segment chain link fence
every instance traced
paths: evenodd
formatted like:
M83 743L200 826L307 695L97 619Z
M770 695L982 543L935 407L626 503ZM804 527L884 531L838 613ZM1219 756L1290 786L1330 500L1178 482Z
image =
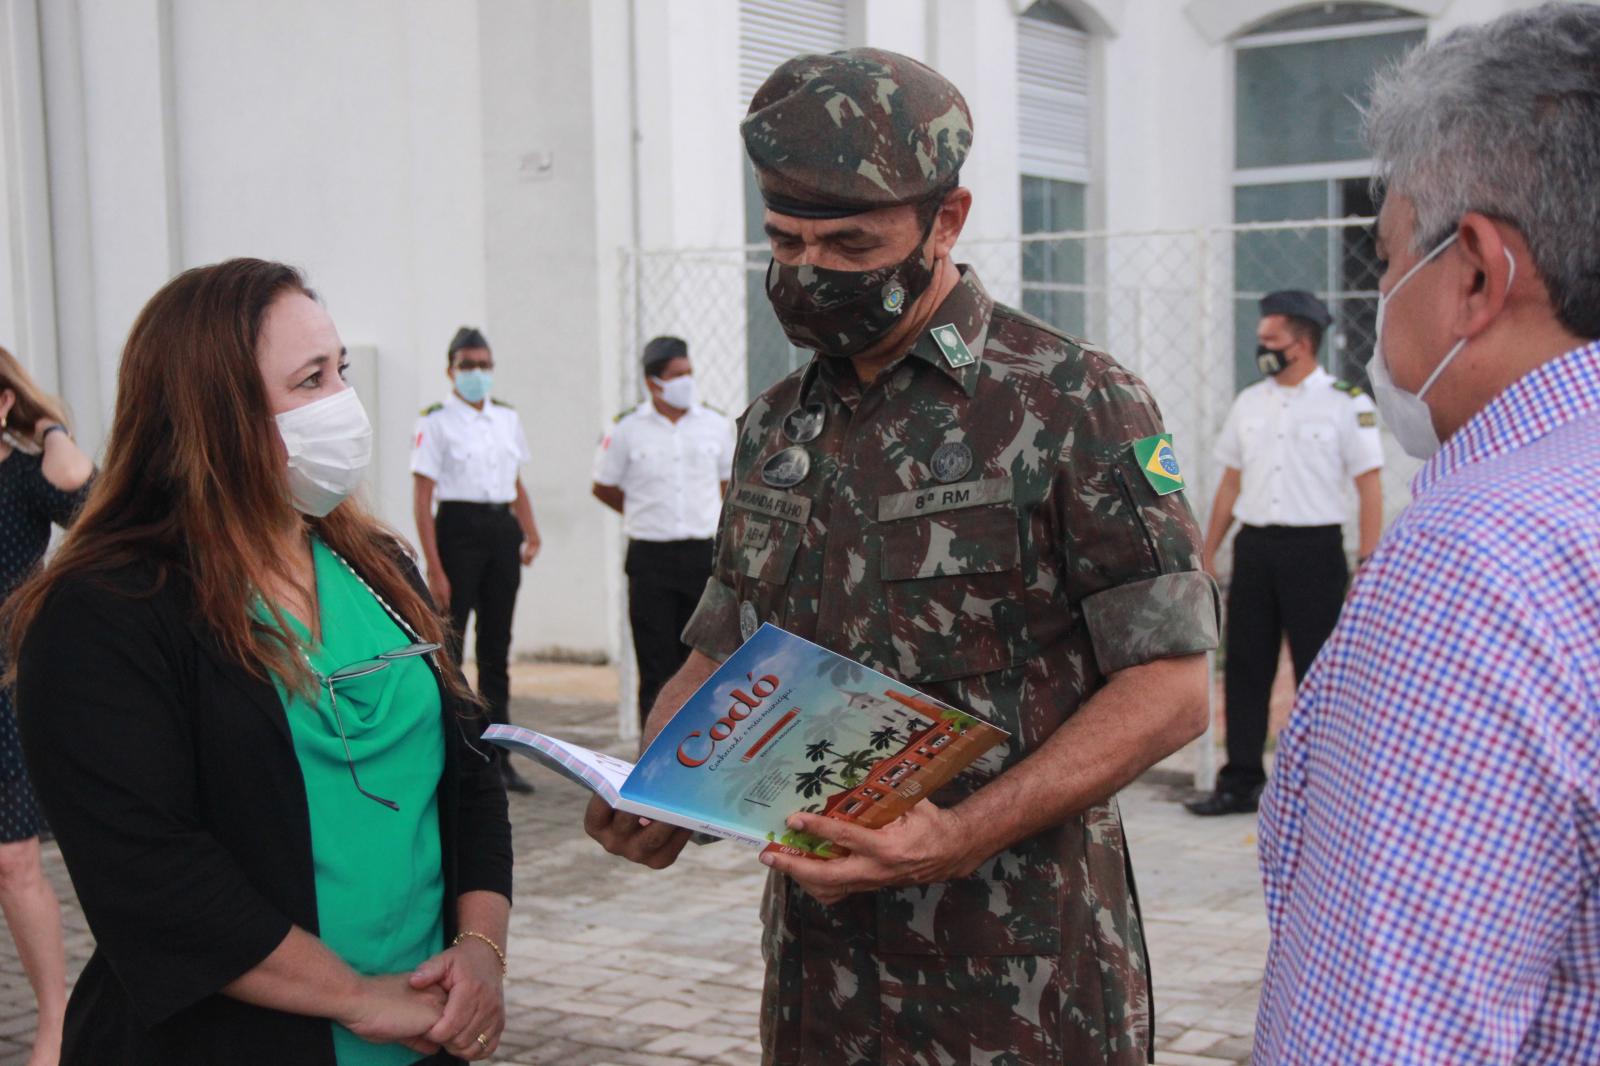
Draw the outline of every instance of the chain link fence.
M1326 302L1335 317L1321 348L1322 362L1334 375L1365 386L1365 366L1372 350L1381 267L1375 251L1371 218L1352 218L1134 232L1035 233L1015 238L962 240L955 260L973 267L994 299L1020 308L1105 350L1148 383L1185 465L1191 504L1204 522L1220 471L1210 459L1214 441L1236 391L1261 378L1255 366L1257 300L1268 291L1295 287L1313 292ZM622 253L621 404L633 405L644 396L636 356L648 338L668 332L688 340L702 399L730 415L743 410L749 399L808 358L787 344L765 300L766 245L718 249L627 250ZM619 609L622 686L618 723L624 736L636 731L631 641L625 604ZM1385 501L1390 516L1407 502L1409 476L1416 468L1386 436ZM1215 768L1215 740L1209 731L1192 758L1197 788L1210 788Z

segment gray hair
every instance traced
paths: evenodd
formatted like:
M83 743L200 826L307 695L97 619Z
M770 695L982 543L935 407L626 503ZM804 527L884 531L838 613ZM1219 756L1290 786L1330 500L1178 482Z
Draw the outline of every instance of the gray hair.
M1376 79L1365 117L1365 132L1378 166L1375 183L1409 199L1417 211L1412 251L1421 255L1453 232L1465 212L1479 212L1514 225L1526 240L1561 324L1581 338L1600 337L1600 65L1600 5L1554 2L1457 30L1438 41L1416 49Z

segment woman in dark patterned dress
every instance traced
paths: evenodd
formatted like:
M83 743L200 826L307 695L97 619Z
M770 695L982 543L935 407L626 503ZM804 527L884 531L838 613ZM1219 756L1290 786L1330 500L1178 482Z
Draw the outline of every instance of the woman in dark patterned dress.
M16 359L0 347L0 599L9 596L38 565L49 542L51 524L67 525L80 505L93 470L92 460L70 439L58 402L41 392ZM0 685L0 904L38 1003L39 1024L28 1066L55 1066L59 1058L66 999L65 959L58 903L42 869L39 842L40 819L25 768L10 687ZM0 676L7 664L0 660Z

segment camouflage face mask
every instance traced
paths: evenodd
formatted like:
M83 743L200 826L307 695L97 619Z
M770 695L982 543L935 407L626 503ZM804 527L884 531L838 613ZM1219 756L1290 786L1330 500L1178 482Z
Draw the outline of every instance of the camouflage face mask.
M868 271L833 270L807 265L787 265L771 260L766 277L767 294L786 337L795 347L834 356L849 357L866 350L892 329L908 306L921 296L932 281L933 271L922 259L928 233L903 261Z

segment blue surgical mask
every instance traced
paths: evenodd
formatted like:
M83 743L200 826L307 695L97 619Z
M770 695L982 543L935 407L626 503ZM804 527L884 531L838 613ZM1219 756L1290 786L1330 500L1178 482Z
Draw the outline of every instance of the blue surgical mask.
M462 398L470 403L481 403L490 395L493 379L492 371L485 369L458 370L455 377L455 389Z
M1415 458L1427 460L1437 453L1441 445L1424 396L1469 342L1465 337L1459 339L1415 394L1402 390L1392 381L1383 348L1383 325L1388 304L1407 282L1457 240L1457 234L1452 234L1416 263L1388 292L1379 296L1375 328L1374 352L1367 369L1376 405L1384 422L1407 453ZM1510 268L1506 287L1509 292L1516 271L1516 261L1509 249L1504 249Z

